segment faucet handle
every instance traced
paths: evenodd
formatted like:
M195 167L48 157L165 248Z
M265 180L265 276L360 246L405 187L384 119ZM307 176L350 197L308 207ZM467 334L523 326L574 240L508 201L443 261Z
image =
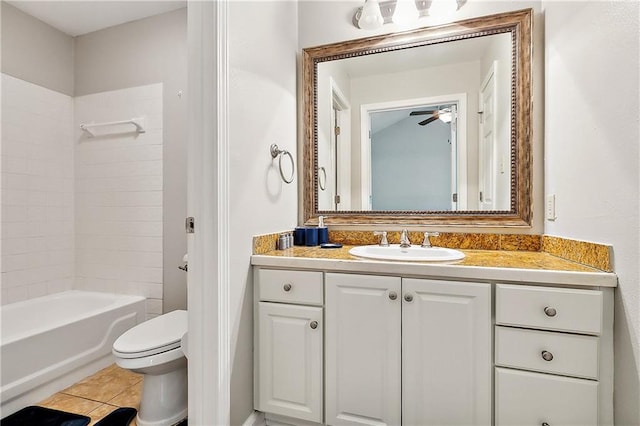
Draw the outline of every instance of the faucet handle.
M433 236L438 236L440 235L439 232L432 232L426 231L428 232L424 232L424 240L421 246L421 247L428 248L432 247L430 240L430 237Z
M381 239L379 245L384 247L389 246L389 244L387 238L387 231L374 231L373 234L376 235L380 235L381 237Z

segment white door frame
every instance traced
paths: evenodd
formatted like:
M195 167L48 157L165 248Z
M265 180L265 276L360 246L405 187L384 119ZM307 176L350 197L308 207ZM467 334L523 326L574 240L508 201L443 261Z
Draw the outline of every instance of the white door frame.
M229 235L229 192L228 83L227 18L228 0L214 2L188 1L188 106L189 110L188 137L188 215L195 218L195 233L188 235L189 270L188 275L188 383L189 423L196 425L230 425L230 329L229 288L230 282Z
M341 128L340 143L332 144L332 154L333 164L335 168L335 182L334 195L341 195L341 206L335 204L335 200L333 200L336 210L350 210L350 172L345 174L345 170L351 170L350 157L351 144L347 142L350 140L350 131L351 107L349 101L333 77L329 77L330 95L332 111L336 109L337 113L338 124ZM332 128L332 141L338 139ZM346 139L347 143L343 143ZM343 207L347 205L346 209Z
M497 144L495 134L497 125L496 122L496 104L497 90L496 86L497 76L497 61L493 61L486 74L480 86L478 99L479 103L479 111L484 114L479 122L478 170L479 174L478 181L479 191L483 196L479 198L479 210L494 210L496 199L496 162ZM487 170L487 164L483 161L486 155L485 151L487 148L484 138L487 116L485 112L484 95L487 90L491 93L491 125L492 137L490 145L491 163Z
M369 114L381 110L388 110L410 108L430 104L439 104L454 103L458 105L457 134L457 150L458 200L467 200L467 133L466 128L467 116L467 93L462 93L384 102L361 105L360 118L360 150L361 172L361 210L371 210L371 162L370 125ZM458 203L458 208L464 208L462 204Z

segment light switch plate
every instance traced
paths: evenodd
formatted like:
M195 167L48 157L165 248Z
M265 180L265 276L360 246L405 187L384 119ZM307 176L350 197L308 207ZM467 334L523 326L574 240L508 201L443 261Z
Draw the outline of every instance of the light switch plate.
M545 215L546 219L550 221L554 221L556 219L555 204L555 194L551 194L546 196L546 208Z

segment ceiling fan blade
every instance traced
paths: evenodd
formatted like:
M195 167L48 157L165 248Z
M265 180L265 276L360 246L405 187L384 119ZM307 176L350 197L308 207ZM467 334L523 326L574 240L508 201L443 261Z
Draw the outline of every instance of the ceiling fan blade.
M423 126L432 122L438 119L438 115L431 117L418 123L419 125Z
M421 115L432 114L438 111L434 110L425 110L423 111L413 111L408 115L412 116Z

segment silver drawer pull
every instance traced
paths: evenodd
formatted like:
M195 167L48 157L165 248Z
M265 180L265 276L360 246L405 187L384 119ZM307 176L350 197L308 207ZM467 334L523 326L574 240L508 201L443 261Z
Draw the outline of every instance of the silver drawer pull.
M546 351L542 351L541 356L542 354L542 358L546 361L552 361L553 359L553 355L551 352L544 350Z
M546 307L544 308L544 312L548 317L552 317L556 316L557 312L555 308L551 307Z
M318 322L316 321L311 321L310 324L310 328L314 330L317 329L318 325Z
M397 293L392 291L392 292L389 293L389 299L392 300L392 301L397 299Z
M283 289L285 292L289 292L292 288L292 285L289 283L285 284L284 283Z

